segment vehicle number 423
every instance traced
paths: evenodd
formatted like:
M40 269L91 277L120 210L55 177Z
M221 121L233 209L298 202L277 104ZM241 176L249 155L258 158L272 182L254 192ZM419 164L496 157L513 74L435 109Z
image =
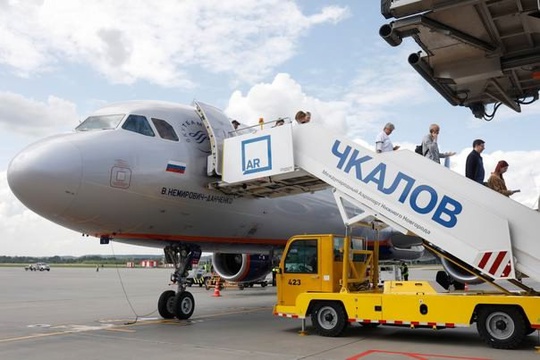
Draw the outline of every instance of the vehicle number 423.
M301 285L301 280L299 279L289 279L288 284L288 285L299 286Z

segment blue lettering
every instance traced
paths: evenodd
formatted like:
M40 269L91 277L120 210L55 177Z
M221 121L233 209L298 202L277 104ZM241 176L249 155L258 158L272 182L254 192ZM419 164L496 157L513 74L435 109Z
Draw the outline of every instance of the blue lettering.
M457 215L462 212L462 207L461 203L445 195L441 200L439 205L433 215L432 220L446 227L451 228L455 226L457 222ZM446 214L446 220L441 217ZM448 208L447 205L449 205L453 208Z
M359 152L358 150L354 150L344 170L348 174L353 166L356 170L356 177L358 180L362 180L362 177L361 164L372 159L372 157L368 156L360 157L362 158L357 158Z
M409 176L406 175L399 171L394 180L394 181L390 187L385 189L381 189L381 191L385 194L390 194L394 192L398 187L399 184L403 179L406 183L405 188L404 188L402 193L398 200L399 202L404 203L412 188L415 182L415 180Z
M426 214L432 211L435 206L437 202L438 197L436 191L431 187L427 185L420 185L414 189L411 195L410 202L411 208L415 211L421 214ZM423 208L419 207L417 203L418 196L424 191L428 192L431 196L429 203Z
M362 164L374 159L368 155L361 156L360 151L347 145L341 149L341 141L335 140L332 149L332 154L336 156L339 160L336 167L346 173L353 171L356 178L366 184L373 183L377 185L377 190L386 195L394 194L399 195L397 200L401 203L405 203L407 199L412 210L419 214L427 214L433 212L432 220L445 227L450 228L456 225L458 220L457 215L461 213L463 209L462 204L448 196L443 195L439 204L438 202L439 196L434 188L428 185L421 185L414 187L416 180L412 177L399 171L390 186L385 187L385 182L387 165L381 162L376 166L363 179L362 174ZM256 164L250 163L247 165L252 167ZM345 187L349 184L341 184Z
M377 186L378 190L383 192L386 168L386 164L382 163L379 164L379 165L375 167L375 169L363 179L363 182L367 184L371 181L377 184Z
M248 161L246 167L247 170L252 169L259 168L260 166L260 159L256 158L257 159L249 160Z
M338 148L341 143L339 140L336 140L332 148L332 153L340 159L337 166L338 169L341 169L347 158L350 152L351 148L350 146L346 146L345 150L341 154L338 149Z

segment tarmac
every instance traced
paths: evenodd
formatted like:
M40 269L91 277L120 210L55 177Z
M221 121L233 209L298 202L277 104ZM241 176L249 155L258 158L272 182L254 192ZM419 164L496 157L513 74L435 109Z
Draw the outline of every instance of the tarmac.
M0 359L32 359L47 360L70 359L146 359L167 358L196 360L201 359L367 359L423 359L428 360L451 359L540 359L540 354L536 349L540 344L539 332L529 335L522 346L515 350L500 350L491 348L480 340L475 327L438 330L389 327L366 328L354 325L349 327L344 336L336 338L321 337L314 333L310 320L306 321L307 335L300 335L301 320L276 317L271 313L276 297L276 288L269 286L264 288L256 286L242 290L230 287L221 290L219 297L213 296L214 290L196 286L189 288L196 300L196 309L190 320L162 320L157 313L157 299L163 290L174 289L168 285L171 269L148 269L104 268L96 272L95 268L52 268L50 272L30 272L20 268L0 268ZM410 268L410 279L434 279L435 270Z

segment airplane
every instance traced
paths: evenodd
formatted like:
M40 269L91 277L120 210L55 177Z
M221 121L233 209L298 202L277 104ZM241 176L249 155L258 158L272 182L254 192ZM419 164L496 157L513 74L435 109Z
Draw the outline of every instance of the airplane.
M409 55L408 62L438 93L452 105L469 107L475 117L489 121L493 119L498 108L502 103L516 112L521 112L522 105L531 104L538 100L540 87L540 2L536 0L381 0L381 13L386 19L395 18L392 22L382 25L378 33L390 46L399 46L405 37L412 37L420 47L421 51ZM486 109L488 104L494 104L491 112Z
M18 199L31 210L50 221L85 235L99 238L102 245L112 241L164 249L166 262L175 265L171 279L178 289L163 292L158 301L158 311L163 318L187 319L193 314L195 303L192 295L186 289L188 272L204 252L211 252L214 269L226 281L249 282L262 278L271 271L275 254L282 250L291 235L307 233L344 233L345 227L329 185L308 175L291 180L262 179L254 184L220 187L222 154L220 149L225 138L235 135L230 119L220 110L210 105L195 101L190 106L157 101L128 101L103 107L81 122L73 132L51 136L28 146L11 160L7 175L9 186ZM388 227L381 229L361 227L353 230L353 235L380 242L380 259L412 260L420 258L425 253L421 237L403 234Z

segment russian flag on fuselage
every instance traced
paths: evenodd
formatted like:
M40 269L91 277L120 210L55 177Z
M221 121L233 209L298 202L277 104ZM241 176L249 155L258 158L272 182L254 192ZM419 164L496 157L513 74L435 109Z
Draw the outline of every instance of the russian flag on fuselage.
M172 161L168 161L168 163L166 169L167 172L171 172L175 173L184 174L186 170L186 164L181 162Z

